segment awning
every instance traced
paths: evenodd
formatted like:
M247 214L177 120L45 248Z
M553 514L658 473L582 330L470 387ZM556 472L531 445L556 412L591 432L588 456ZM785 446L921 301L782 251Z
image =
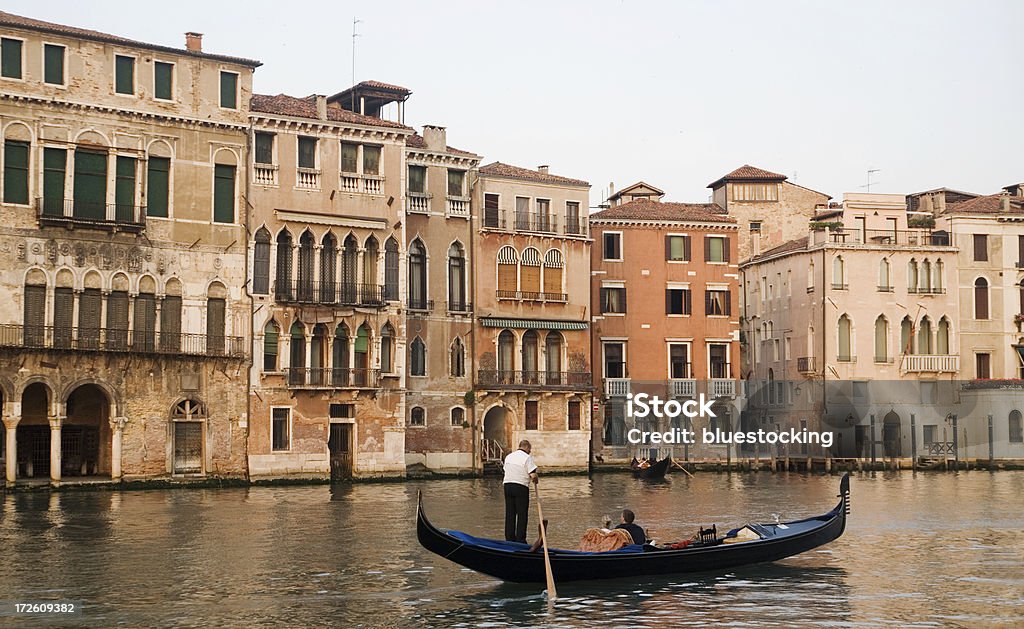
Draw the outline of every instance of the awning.
M565 330L586 330L588 326L587 322L577 321L544 320L528 319L493 318L483 317L479 319L484 327L499 328L526 329Z

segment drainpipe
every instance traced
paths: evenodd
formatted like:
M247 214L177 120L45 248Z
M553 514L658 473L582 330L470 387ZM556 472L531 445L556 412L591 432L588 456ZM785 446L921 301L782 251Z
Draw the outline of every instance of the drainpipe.
M249 263L248 244L250 240L252 215L250 211L251 181L250 177L249 158L253 151L254 121L250 116L248 129L246 135L246 149L244 155L244 202L242 210L244 214L245 240L243 247L245 265L244 280L243 285L248 301L250 312L248 319L248 332L243 339L247 341L248 349L245 353L247 358L244 363L247 371L245 396L246 420L243 435L244 441L243 452L245 459L245 467L247 479L251 477L249 468L248 453L248 444L249 428L252 415L251 401L253 380L252 374L254 362L254 329L255 303L252 293L251 279L249 269Z
M478 172L475 168L470 171L470 193L469 236L470 268L468 293L473 301L473 309L470 315L471 328L469 338L469 354L470 390L473 394L473 404L470 409L471 415L471 451L474 471L483 472L483 466L480 460L479 446L483 435L482 417L478 423L476 415L476 393L477 376L475 367L476 347L477 317L476 311L479 303L475 289L476 285L477 265L475 244L476 220L474 206L479 209L482 203L473 203L477 198L479 178Z

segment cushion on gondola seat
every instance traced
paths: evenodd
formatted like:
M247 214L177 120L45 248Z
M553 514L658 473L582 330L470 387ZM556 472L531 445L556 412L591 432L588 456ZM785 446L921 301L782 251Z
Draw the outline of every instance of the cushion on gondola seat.
M525 552L529 550L530 546L524 543L490 539L477 537L460 531L452 530L447 530L446 533L453 538L468 545L508 552ZM641 545L631 544L607 553L643 553L645 548ZM588 555L597 553L580 551L550 548L548 552L552 554L567 555Z

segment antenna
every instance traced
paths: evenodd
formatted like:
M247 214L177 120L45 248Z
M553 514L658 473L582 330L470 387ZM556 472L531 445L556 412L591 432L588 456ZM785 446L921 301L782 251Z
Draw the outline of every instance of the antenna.
M356 38L361 35L358 34L356 29L358 24L362 21L354 17L353 19L352 32L352 87L354 88L356 84ZM352 94L352 104L351 102L352 111L355 112L355 92L353 89Z
M866 192L870 193L872 184L879 184L881 182L872 182L872 174L875 173L880 172L880 169L869 169L865 172L867 172L867 184L863 186L859 186L862 188L866 188Z

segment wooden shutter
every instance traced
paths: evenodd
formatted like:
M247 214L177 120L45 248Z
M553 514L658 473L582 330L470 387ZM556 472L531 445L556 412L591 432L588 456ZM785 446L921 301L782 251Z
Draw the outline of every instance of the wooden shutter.
M731 317L731 292L727 291L723 291L722 295L724 303L724 314Z
M357 158L358 152L358 145L356 144L342 142L341 147L341 171L345 173L356 173L358 166Z
M691 291L688 289L683 289L683 314L692 314Z
M166 351L177 351L181 349L181 322L182 300L181 296L169 296L164 297L161 308L160 327L160 348Z
M317 139L312 137L298 137L298 168L314 169L316 166L316 157Z
M44 170L43 189L43 213L47 215L60 216L64 214L64 201L67 151L63 149L52 148L46 147L43 153L43 166Z
M672 295L673 289L666 289L665 294L665 310L666 314L672 314Z
M207 354L220 354L224 352L225 330L226 300L219 298L209 298L207 301Z
M399 258L398 247L394 240L389 240L385 246L385 299L390 300L397 300L399 297L398 293L399 271Z
M683 259L686 261L690 261L691 257L691 236L683 236L683 248L684 246Z
M550 294L556 294L560 295L562 292L562 268L556 267L545 267L544 274L544 292Z
M115 57L115 89L118 94L134 94L134 58L119 55Z
M119 350L127 349L128 319L128 294L124 291L112 291L107 301L107 317L106 324L108 348Z
M672 253L672 236L665 235L665 260L673 260Z
M521 268L522 275L521 286L523 292L537 293L540 292L540 266L527 265L525 263Z
M220 74L220 106L224 108L233 109L237 109L237 83L238 75L232 72L224 72L223 70Z
M150 293L140 293L135 300L133 346L134 351L150 351L154 350L155 332L155 296Z
M97 349L99 345L99 333L101 317L102 297L100 289L85 289L81 295L79 305L78 332L78 347L86 349Z
M220 223L233 223L235 219L235 166L219 165L215 165L214 207L214 221Z
M170 158L154 157L150 156L148 160L147 185L147 208L146 212L147 216L167 217L169 209L169 180Z
M571 400L568 404L568 430L579 430L581 427L581 404L579 401Z
M135 195L136 161L133 157L117 156L116 161L115 204L115 214L116 220L124 222L132 222L134 218Z
M60 85L64 85L64 63L65 47L58 45L44 44L44 82L49 84Z
M73 288L54 288L54 342L56 347L71 347L74 324L73 316L74 312L74 293Z
M74 209L73 213L75 217L103 220L106 218L107 162L107 154L81 150L75 150L74 177Z
M29 204L28 179L29 149L29 143L9 140L5 142L4 159L4 193L3 202L10 204Z
M713 314L712 295L712 291L706 289L705 294L705 314L709 315Z
M730 239L728 238L721 238L722 248L722 258L724 262L729 263L730 261L730 251L729 253Z
M538 401L528 400L526 403L525 430L537 430L539 422L538 411Z
M267 294L269 290L270 256L270 247L269 238L261 240L258 235L254 247L253 292L256 294ZM322 269L328 269L327 265L322 265ZM327 251L326 247L323 251Z
M22 79L22 40L3 38L0 42L0 70L0 76L7 78Z
M160 99L169 100L173 100L173 64L164 62L155 62L154 67L154 97Z
M38 285L26 285L24 291L24 315L25 333L24 344L31 346L42 345L45 339L46 288L46 286Z
M516 274L517 266L513 264L498 264L498 290L505 292L515 292L517 289L517 278Z

